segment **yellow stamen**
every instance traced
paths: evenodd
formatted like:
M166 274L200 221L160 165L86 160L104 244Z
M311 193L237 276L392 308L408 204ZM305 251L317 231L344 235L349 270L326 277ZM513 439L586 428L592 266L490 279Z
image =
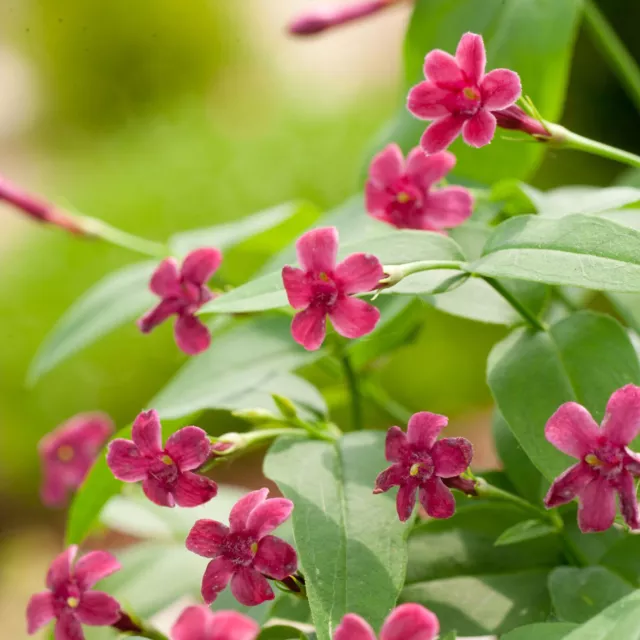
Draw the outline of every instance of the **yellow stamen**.
M477 91L474 88L468 87L463 90L463 92L464 96L470 100L478 100L480 96L479 95Z
M598 467L602 465L602 461L599 460L595 454L588 454L585 458L585 460L590 466L594 467Z
M251 545L250 549L253 554L257 553L258 547L258 543L256 542L255 542Z
M172 465L173 463L173 461L171 457L167 455L164 455L162 458L162 462L166 465Z
M413 464L410 470L410 476L416 476L419 474L420 470L420 464L418 463L414 463L416 464Z
M330 280L327 274L323 272L322 271L319 275L319 278L324 281L327 282L331 281Z
M396 199L399 203L403 204L409 202L411 198L410 195L405 192L401 192L397 194Z
M72 608L77 608L80 603L78 598L73 597L69 597L67 600L67 605Z
M75 454L73 447L69 445L61 445L57 451L57 455L58 459L62 462L70 462L74 458Z

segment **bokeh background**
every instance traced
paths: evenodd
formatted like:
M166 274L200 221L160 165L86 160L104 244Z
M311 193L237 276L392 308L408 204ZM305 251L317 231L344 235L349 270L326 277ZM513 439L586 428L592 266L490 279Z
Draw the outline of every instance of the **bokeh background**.
M70 209L103 219L126 230L160 241L173 232L228 221L291 199L306 199L327 210L360 189L362 172L375 137L402 102L401 42L411 8L408 2L367 21L310 40L287 37L285 23L313 3L307 0L113 0L106 2L67 0L0 0L0 173ZM29 388L25 382L27 367L37 348L64 310L86 289L110 271L138 258L122 249L78 240L35 224L4 206L0 207L0 571L0 615L4 638L24 638L23 608L30 593L41 589L45 568L60 546L64 514L43 510L38 499L39 469L35 446L42 435L76 412L98 409L108 412L120 427L127 424L183 361L166 326L143 338L133 326L124 327L79 354ZM472 435L481 444L480 466L490 466L494 460L488 437L492 401L483 379L487 353L505 330L429 311L416 344L395 353L378 373L390 395L412 410L427 409L451 415L453 431ZM564 123L578 132L638 152L640 147L637 112L582 30L577 45ZM532 184L541 188L574 183L609 184L620 177L621 167L603 160L572 153L548 153ZM632 0L602 0L602 8L638 59L640 52L635 26L640 20L640 5ZM348 419L341 384L326 380L324 390L337 421ZM370 407L367 414L370 426L388 427L391 418ZM248 255L247 269L257 268L266 255Z

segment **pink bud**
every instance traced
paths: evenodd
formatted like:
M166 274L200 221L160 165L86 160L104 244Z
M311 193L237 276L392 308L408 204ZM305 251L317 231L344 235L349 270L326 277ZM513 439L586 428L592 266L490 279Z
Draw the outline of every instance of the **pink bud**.
M504 129L513 130L518 130L533 136L539 137L550 138L551 134L540 121L528 116L521 108L516 105L512 105L506 109L494 112L498 126Z

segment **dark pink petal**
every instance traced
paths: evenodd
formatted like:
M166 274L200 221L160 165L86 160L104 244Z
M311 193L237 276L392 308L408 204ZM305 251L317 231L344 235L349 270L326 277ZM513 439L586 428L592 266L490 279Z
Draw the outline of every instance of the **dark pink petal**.
M434 613L419 604L407 603L399 606L391 612L385 621L380 633L380 640L434 640L439 633L440 628L438 620Z
M380 312L377 308L370 304L357 298L346 297L341 299L329 310L329 316L336 331L341 335L347 338L358 338L373 331L380 318Z
M435 475L445 478L455 477L461 474L466 470L470 463L473 455L473 448L471 443L465 438L460 437L458 438L448 438L442 439L436 442L431 451L431 455L435 468Z
M148 411L140 413L136 418L132 427L132 439L139 449L141 454L145 456L157 457L162 454L162 437L160 420L157 412L153 409Z
M48 591L36 594L30 598L26 612L28 634L32 634L52 620L55 616L52 594Z
M256 606L266 601L274 599L274 593L265 577L257 571L248 567L242 567L236 571L231 579L231 590L235 598L242 604L246 606Z
M162 298L166 298L180 295L180 288L179 273L177 263L174 258L167 258L160 263L152 275L149 286L151 291Z
M197 355L207 350L211 342L211 336L209 330L203 322L193 315L185 314L178 317L175 324L174 333L176 343L180 350L189 355Z
M487 74L480 85L483 107L490 111L505 109L510 106L518 100L522 93L522 89L519 76L516 72L505 69L495 69Z
M614 392L607 403L606 412L602 425L603 433L611 443L619 445L626 446L637 437L640 432L640 387L629 384Z
M403 484L399 488L396 500L396 507L399 518L402 522L407 521L410 517L413 511L415 505L416 493L418 486L418 482L412 476Z
M165 445L165 451L179 467L181 471L189 471L200 467L209 457L211 450L211 444L205 431L196 426L188 426L180 429L170 436Z
M216 483L210 478L190 472L182 472L179 476L173 491L176 504L181 507L195 507L207 503L217 495L218 488Z
M428 412L419 412L412 415L408 423L407 433L408 443L414 447L421 451L429 451L434 444L439 434L448 424L448 418L445 416Z
M434 154L446 150L449 145L459 136L462 130L463 124L467 121L466 117L455 115L447 115L435 121L427 128L422 137L420 142L421 146L427 154Z
M63 506L66 502L68 490L66 483L64 483L61 476L53 470L48 471L45 469L44 476L40 491L41 500L45 506L52 507L58 507Z
M222 259L222 253L217 249L209 247L195 250L189 253L183 262L180 274L185 281L201 286L206 284L211 277L220 266Z
M604 531L611 527L614 521L616 512L615 497L615 490L606 478L600 475L586 486L580 493L580 504L578 512L578 523L582 533L597 532Z
M106 626L111 625L116 622L120 617L120 606L117 600L103 592L95 591L89 591L82 595L80 603L75 612L81 623L94 626Z
M213 629L212 620L214 616L213 612L207 607L203 606L191 606L184 610L172 628L171 633L171 640L210 640Z
M66 588L70 581L71 577L71 566L77 554L78 548L76 545L71 545L53 560L48 571L46 579L46 586L55 593Z
M404 160L402 152L397 144L393 143L374 156L369 168L369 180L381 188L391 185L402 176L404 169Z
M107 438L114 430L114 426L113 422L108 415L100 412L93 412L79 414L67 421L62 428L62 432L68 436L68 443L78 445L86 449L88 445L97 450L103 446Z
M478 148L486 145L490 143L494 136L497 125L497 121L493 114L484 110L480 110L470 119L465 122L462 131L463 140L469 145Z
M620 475L617 485L617 489L619 500L621 513L625 521L630 528L634 530L640 529L640 519L635 482L633 477L629 472L623 471Z
M450 94L447 90L438 87L430 81L420 83L412 88L409 92L407 100L407 108L411 114L420 119L429 120L436 118L440 118L449 114L449 111L443 102Z
M435 228L439 229L456 227L464 222L471 216L473 208L473 198L470 192L466 188L458 186L451 186L439 190L430 192L426 200L423 208L424 218L425 222Z
M293 509L293 504L290 500L283 498L274 498L265 501L254 508L248 517L246 530L251 532L253 537L258 540L270 533L287 520L290 516Z
M404 431L397 426L391 426L387 432L385 443L385 457L388 461L395 462L399 462L404 459L408 452L407 445L407 437Z
M118 438L109 443L107 454L107 464L111 471L117 479L126 482L135 482L143 480L146 476L152 460L143 456L138 448L133 442L124 439Z
M432 477L420 488L419 497L421 503L428 515L434 518L443 519L452 517L455 511L455 499L450 489L437 477Z
M433 184L441 180L452 170L456 163L455 155L447 151L440 152L429 156L426 155L423 149L417 147L410 152L407 159L407 174L415 184L419 185L425 192L429 191Z
M370 291L376 288L379 282L384 276L383 266L377 258L371 254L357 253L349 256L343 261L337 265L335 272L336 279L341 283L343 293L347 294L351 294Z
M213 614L212 629L212 634L205 640L255 640L258 636L260 629L259 625L254 620L235 611L217 611Z
M173 315L179 313L184 304L178 299L173 298L164 300L138 320L137 324L140 330L144 333L148 333L157 326L161 324Z
M253 564L255 569L271 578L278 580L282 580L291 575L297 571L298 563L296 552L292 546L283 540L275 536L267 535L260 540Z
M86 640L82 629L81 624L73 612L65 609L59 617L55 626L54 635L55 640Z
M624 459L624 468L629 471L632 475L636 476L640 476L640 454L639 454L628 449L626 449Z
M101 580L121 569L121 565L113 555L104 551L94 551L88 553L80 558L75 565L74 573L78 587L83 591L90 589Z
M189 533L185 543L188 550L203 557L210 558L216 557L221 551L221 546L229 534L229 528L219 522L205 519L201 519L196 521Z
M399 486L403 484L407 481L408 475L407 469L402 464L395 464L383 471L377 476L374 490L374 494L382 493L387 491L394 486Z
M210 604L216 599L218 594L225 589L234 573L236 566L232 561L224 557L219 557L211 561L206 568L203 578L201 592L203 598L206 604Z
M468 80L475 85L478 85L483 77L486 64L486 52L482 36L468 32L463 35L458 45L456 52L456 60Z
M598 444L599 430L598 426L588 411L582 406L574 402L569 402L560 406L548 421L545 427L545 438L558 449L564 453L578 459L582 459L596 448Z
M442 50L437 49L429 52L426 56L424 66L424 71L426 78L441 88L451 90L462 88L465 83L465 78L454 56Z
M305 308L310 303L312 291L304 271L287 265L283 268L282 273L283 284L286 292L289 303L296 310Z
M266 487L249 493L237 501L231 510L229 517L230 527L233 532L243 531L247 529L249 517L255 508L266 501L269 491Z
M173 495L167 488L165 484L153 475L149 475L142 481L142 489L148 499L159 506L174 507L175 505L175 500Z
M379 186L370 180L365 183L365 207L368 213L378 219L384 220L387 215L386 210L387 206L394 202L395 198L387 189Z
M585 487L597 477L598 473L590 466L584 462L580 462L566 470L564 473L554 480L546 496L544 501L547 508L552 508L569 502L582 492Z
M324 228L312 229L304 234L297 240L296 245L298 260L303 269L315 274L331 272L335 266L338 247L338 230L334 227L326 227Z
M313 306L297 313L292 322L291 329L294 340L308 350L317 350L323 343L326 333L326 312L323 307Z
M357 615L353 614L348 614L343 617L341 622L334 632L333 640L376 640L376 636L372 628L364 619Z

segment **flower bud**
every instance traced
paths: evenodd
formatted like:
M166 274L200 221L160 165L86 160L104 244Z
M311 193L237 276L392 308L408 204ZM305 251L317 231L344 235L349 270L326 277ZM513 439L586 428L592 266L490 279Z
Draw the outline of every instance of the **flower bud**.
M516 105L513 105L503 110L493 112L497 120L498 126L504 129L515 130L521 131L535 137L550 138L552 135L540 121L527 115L525 111Z
M251 409L239 410L232 412L233 416L247 421L256 426L259 426L273 422L278 421L278 417L269 411L261 408Z
M297 418L298 414L295 406L291 400L285 397L281 396L277 394L272 394L272 397L276 405L281 413L283 417L290 419Z

